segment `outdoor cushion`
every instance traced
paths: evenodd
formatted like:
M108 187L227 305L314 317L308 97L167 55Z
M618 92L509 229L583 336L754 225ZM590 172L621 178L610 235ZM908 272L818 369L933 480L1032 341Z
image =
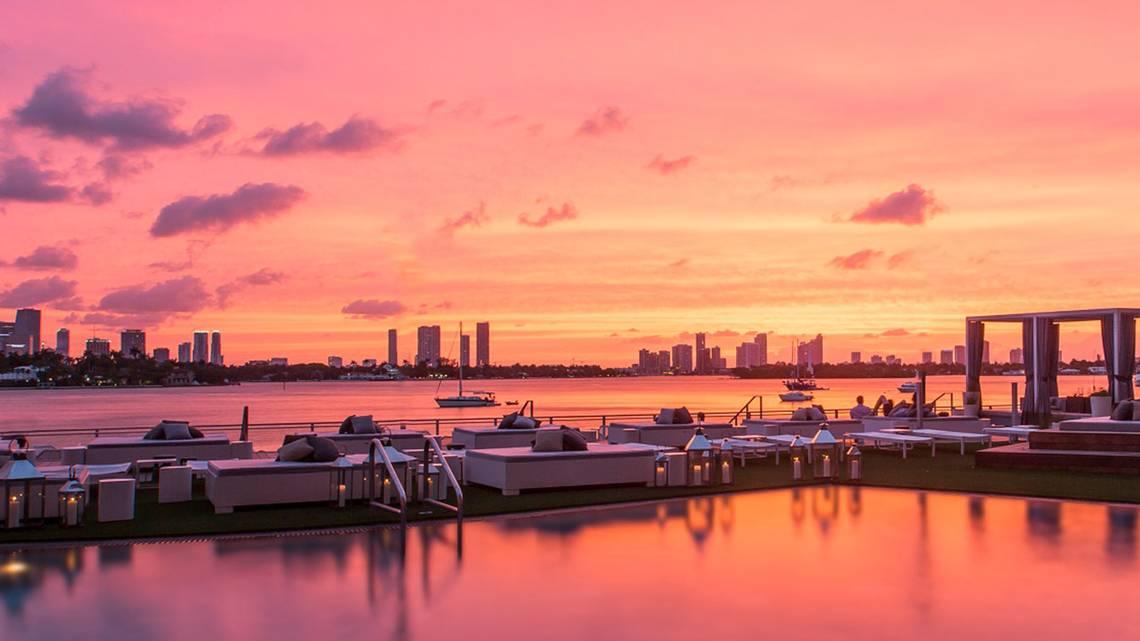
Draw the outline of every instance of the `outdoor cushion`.
M505 415L498 425L498 429L512 429L514 422L519 416L518 412L513 412Z
M297 462L308 460L314 450L307 440L298 439L278 449L276 461Z
M1110 415L1112 420L1121 421L1132 420L1134 411L1133 404L1129 401L1120 401Z
M794 411L791 416L791 420L798 421L804 421L811 420L810 417L809 408L799 408Z
M349 434L353 433L353 424L352 422L356 415L350 415L343 420L337 433L344 434Z
M351 420L352 434L373 434L378 432L371 415L366 416L354 416Z
M535 435L535 442L532 448L533 451L540 452L563 451L563 437L561 431L549 430L538 430Z
M588 445L583 434L579 430L565 427L558 431L561 432L560 436L562 440L561 445L561 449L565 451L584 451L588 450Z
M198 429L192 426L189 426L188 429L192 438L197 439L204 438L204 433Z
M674 424L675 412L673 408L662 408L659 413L655 418L655 423L660 424Z
M673 424L690 424L694 422L691 414L687 407L682 407L674 410L673 419Z
M310 458L305 460L311 460L315 462L328 462L335 461L339 456L339 451L334 441L325 437L313 436L309 436L306 441L312 450Z
M533 418L525 416L516 416L511 427L514 429L536 429L538 426L538 422Z
M159 423L159 424L147 432L143 437L144 440L165 440L165 423Z
M164 424L164 432L166 440L187 440L192 438L191 434L189 430L189 425L185 423L168 422Z
M807 409L806 407L809 420L818 421L822 421L827 419L826 415L819 406L813 406Z

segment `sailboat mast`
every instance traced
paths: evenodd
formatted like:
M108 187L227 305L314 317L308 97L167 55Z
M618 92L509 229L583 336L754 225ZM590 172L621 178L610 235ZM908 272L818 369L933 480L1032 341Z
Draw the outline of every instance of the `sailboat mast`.
M462 330L462 322L459 323L459 340L460 344L458 374L459 372L459 389L458 394L461 398L463 395L463 366L462 343L462 339L463 335Z

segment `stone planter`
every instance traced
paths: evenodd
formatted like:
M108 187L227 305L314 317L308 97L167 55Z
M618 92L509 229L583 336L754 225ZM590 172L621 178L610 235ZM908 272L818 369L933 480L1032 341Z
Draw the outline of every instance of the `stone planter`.
M1107 396L1090 396L1091 412L1093 417L1101 417L1110 416L1112 411L1112 404L1111 397Z

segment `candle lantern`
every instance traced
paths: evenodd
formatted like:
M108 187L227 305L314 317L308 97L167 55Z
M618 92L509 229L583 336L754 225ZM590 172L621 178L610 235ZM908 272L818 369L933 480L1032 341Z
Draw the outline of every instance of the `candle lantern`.
M16 437L9 442L10 457L0 468L0 488L3 492L3 527L11 529L26 526L31 519L41 519L45 516L46 486L45 476L27 458L27 440L22 437Z
M847 451L846 454L848 461L848 477L850 481L856 482L861 481L862 471L862 458L860 450L853 444Z
M813 461L813 477L817 479L838 480L839 476L839 460L842 450L840 444L831 432L827 423L822 423L811 441L811 457Z
M806 448L803 438L799 435L795 435L792 440L789 446L790 455L792 470L792 477L795 482L803 479L803 469L805 458L805 452Z
M712 479L712 471L713 457L712 444L704 434L704 429L699 426L685 447L689 477L689 485L697 486L708 485Z
M58 492L58 512L61 526L66 527L82 526L85 520L85 511L87 498L86 489L78 480L75 471L75 466L70 466L69 471L69 479Z
M349 476L353 466L343 453L333 462L332 483L331 493L338 508L344 508L349 498L349 489L348 484L350 480Z
M728 485L734 483L733 448L728 438L721 441L719 453L718 468L719 480L721 484Z
M654 485L657 487L663 487L667 485L667 458L663 452L658 452L655 458L655 468Z

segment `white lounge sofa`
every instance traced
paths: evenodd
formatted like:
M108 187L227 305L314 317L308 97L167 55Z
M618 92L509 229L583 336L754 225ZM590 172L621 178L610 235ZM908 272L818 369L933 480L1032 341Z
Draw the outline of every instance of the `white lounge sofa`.
M252 457L253 451L252 443L248 441L231 442L225 434L207 434L200 438L169 440L149 440L139 436L124 437L120 436L100 437L93 439L82 449L68 449L66 464L102 465L134 462L140 459L157 458L170 458L203 460L222 459L247 459Z
M991 420L984 418L961 416L951 416L947 417L926 417L922 419L922 428L936 429L938 430L981 434L985 428L991 427ZM896 428L915 429L919 428L918 418L913 417L870 416L862 419L863 430L868 432Z
M671 447L684 447L692 437L698 427L702 427L707 439L720 439L744 434L744 430L727 423L714 423L660 424L651 422L639 423L614 422L607 427L607 441L612 444L641 443Z
M334 462L283 462L267 459L245 460L216 460L209 463L205 479L206 495L213 505L216 513L230 513L236 507L244 506L335 501L337 497L334 482ZM353 464L347 479L347 499L359 499L367 497L366 477L368 473L367 455L350 455L346 458ZM410 471L413 458L389 446L387 453L406 487L410 486ZM376 487L376 496L381 496L381 488ZM377 470L383 469L383 464L378 461Z
M460 445L469 450L495 448L518 447L528 447L535 441L537 432L541 430L561 429L557 426L532 429L512 429L457 427L453 429L451 442L454 445Z
M813 436L818 429L821 423L827 423L831 432L836 435L864 430L862 421L854 419L809 420L805 421L797 420L749 419L744 421L742 425L748 435L772 436L779 435L799 435L807 437Z
M284 445L295 439L308 437L313 435L329 439L335 443L339 451L346 454L367 454L372 440L385 436L390 437L392 447L400 451L422 450L427 436L427 432L411 430L392 430L384 433L356 434L324 433L301 432L284 436Z
M1110 432L1140 432L1140 421L1130 420L1114 420L1109 416L1102 416L1065 420L1059 422L1058 426L1061 431L1087 431Z
M502 491L503 495L517 495L523 490L547 488L567 488L589 486L629 484L652 485L654 478L654 464L656 453L653 449L631 445L591 443L587 451L569 451L535 452L529 447L519 447L471 450L466 452L464 460L464 482L488 486Z

